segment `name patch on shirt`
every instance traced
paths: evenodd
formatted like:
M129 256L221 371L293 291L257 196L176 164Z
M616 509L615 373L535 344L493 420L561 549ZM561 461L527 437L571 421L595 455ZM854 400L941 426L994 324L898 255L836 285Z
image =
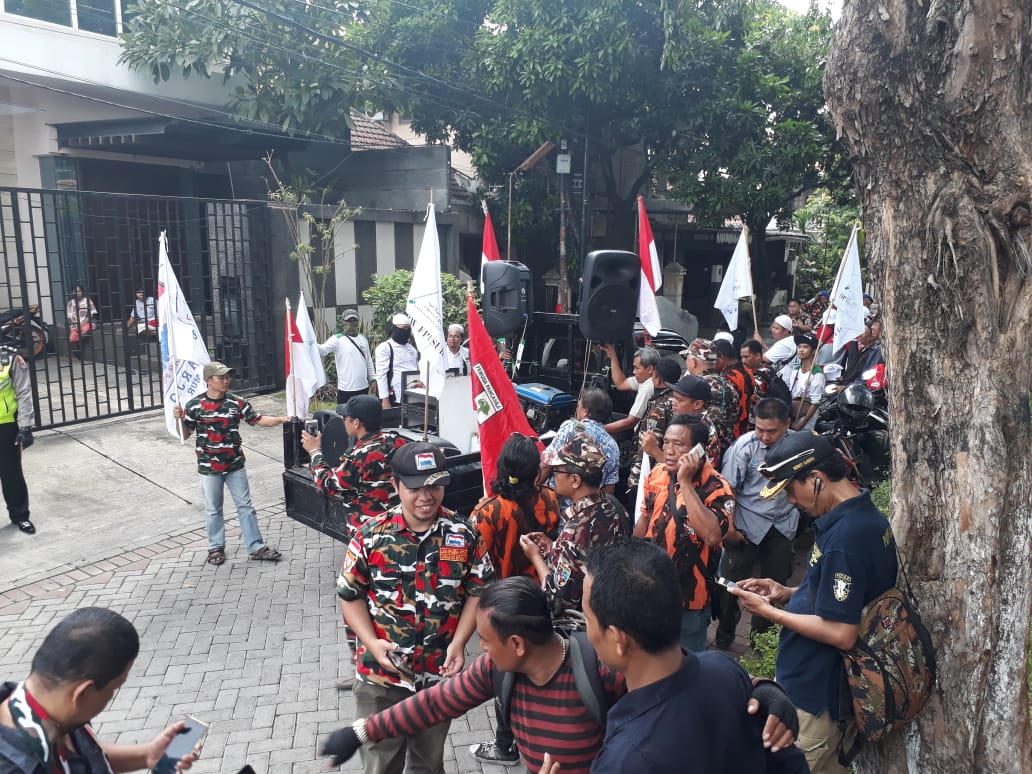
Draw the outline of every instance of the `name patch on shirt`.
M453 547L445 546L440 549L440 561L459 562L463 562L467 561L469 553L467 547Z

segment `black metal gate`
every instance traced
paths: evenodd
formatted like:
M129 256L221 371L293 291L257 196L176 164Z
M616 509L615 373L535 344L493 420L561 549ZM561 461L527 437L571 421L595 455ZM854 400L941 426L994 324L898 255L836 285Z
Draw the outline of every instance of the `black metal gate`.
M21 324L22 342L29 350L32 332L28 307L38 304L48 341L42 352L31 359L37 427L45 428L160 407L161 403L161 356L157 336L145 325L128 324L138 289L144 290L144 301L156 295L160 231L167 231L169 258L213 357L236 369L235 389L262 389L276 386L266 204L259 201L228 201L47 190L0 188L0 313L18 308L26 314ZM80 307L89 322L73 323ZM82 286L81 301L73 302L76 286ZM17 331L7 330L4 338L9 344Z

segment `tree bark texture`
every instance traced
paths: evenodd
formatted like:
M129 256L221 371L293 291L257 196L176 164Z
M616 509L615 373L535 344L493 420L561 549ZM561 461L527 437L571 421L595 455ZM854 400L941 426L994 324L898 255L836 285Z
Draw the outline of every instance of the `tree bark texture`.
M910 728L863 753L857 772L1032 772L1026 674L1030 600L1030 374L1032 370L1032 282L1030 278L1032 157L1032 0L846 0L826 70L825 92L839 134L851 157L864 212L866 248L885 319L885 341L890 370L893 467L893 526L939 654L939 683L930 704Z

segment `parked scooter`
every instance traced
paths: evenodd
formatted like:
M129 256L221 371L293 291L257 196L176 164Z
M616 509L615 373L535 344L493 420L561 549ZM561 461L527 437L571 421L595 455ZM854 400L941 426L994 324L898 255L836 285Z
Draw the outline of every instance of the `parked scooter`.
M26 324L25 309L15 309L0 313L0 340L5 345L15 347L24 359L30 360L42 355L45 351L49 341L48 327L39 314L39 304L33 304L28 307L29 318Z
M829 392L827 401L822 405L815 427L816 431L829 439L839 450L851 465L855 483L866 488L873 488L889 477L891 470L891 462L888 429L887 400L883 389L871 389L866 385L872 380L864 380L868 383L853 383L837 393Z

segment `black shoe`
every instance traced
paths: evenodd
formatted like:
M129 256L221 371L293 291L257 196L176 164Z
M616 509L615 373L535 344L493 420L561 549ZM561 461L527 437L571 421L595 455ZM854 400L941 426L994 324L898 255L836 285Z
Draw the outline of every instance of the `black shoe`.
M36 534L36 529L32 522L28 518L20 521L16 522L16 524L19 530L27 534Z
M493 740L492 741L474 745L469 748L472 756L478 760L483 762L500 764L505 765L514 765L520 763L520 757L515 745L508 750L501 750Z
M735 633L728 633L719 629L716 631L715 644L718 649L725 650L730 650L734 643L735 639Z

